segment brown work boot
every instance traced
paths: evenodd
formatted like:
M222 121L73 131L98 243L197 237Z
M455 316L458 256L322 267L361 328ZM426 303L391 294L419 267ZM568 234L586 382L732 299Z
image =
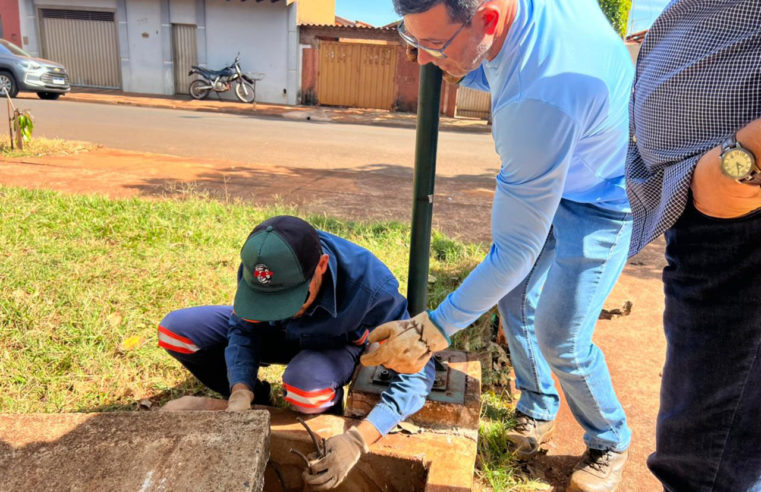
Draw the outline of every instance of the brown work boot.
M506 438L515 446L515 452L519 458L526 458L536 453L539 449L541 445L549 441L555 428L555 421L537 420L516 410L516 417L517 423L515 427L506 434Z
M622 473L628 458L628 450L617 452L609 450L604 451L592 449L587 449L579 463L575 466L567 492L612 492L616 490L622 479Z

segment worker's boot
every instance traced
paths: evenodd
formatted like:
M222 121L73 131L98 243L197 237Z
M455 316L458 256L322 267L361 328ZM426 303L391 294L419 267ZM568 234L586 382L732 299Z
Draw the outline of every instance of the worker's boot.
M516 416L517 424L513 429L507 432L506 437L515 447L515 452L518 457L522 459L527 458L536 453L542 445L549 441L555 428L555 421L537 420L516 410Z
M587 449L579 463L575 466L567 492L612 492L616 490L622 479L622 473L628 458L628 450L617 452L610 450L603 450Z

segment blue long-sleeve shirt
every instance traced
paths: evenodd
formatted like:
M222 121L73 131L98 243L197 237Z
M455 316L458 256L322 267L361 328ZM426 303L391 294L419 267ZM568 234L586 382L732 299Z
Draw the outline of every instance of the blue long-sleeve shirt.
M268 330L284 331L286 340L295 344L301 349L317 350L343 347L347 345L364 346L369 332L387 321L408 319L407 300L398 292L399 284L388 268L369 251L346 240L318 230L323 252L329 256L329 265L318 297L301 318L270 323L250 323L235 316L231 317L225 354L230 386L241 382L253 389L263 352L268 349L266 341ZM366 418L384 435L401 421L421 409L434 381L434 366L431 362L417 374L402 374L395 376L387 390L382 393L381 400Z
M468 326L520 283L530 271L548 236L552 221L561 199L590 204L617 211L630 211L623 178L628 136L628 102L634 70L631 58L623 42L611 27L595 0L519 0L515 19L498 55L464 78L462 85L490 92L492 98L493 136L502 165L498 174L491 219L493 243L487 256L470 274L429 316L448 336Z

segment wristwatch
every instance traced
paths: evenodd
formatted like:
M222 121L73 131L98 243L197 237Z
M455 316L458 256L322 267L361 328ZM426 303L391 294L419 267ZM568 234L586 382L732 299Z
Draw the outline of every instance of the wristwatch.
M721 162L721 171L727 176L743 184L757 185L761 185L761 169L757 166L755 157L753 153L741 145L737 140L736 133L728 138L722 143Z

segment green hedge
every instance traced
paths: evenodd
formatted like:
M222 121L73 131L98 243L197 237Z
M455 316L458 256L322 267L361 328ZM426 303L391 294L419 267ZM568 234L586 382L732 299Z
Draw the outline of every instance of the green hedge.
M617 32L623 37L626 35L627 24L630 10L632 4L632 0L598 0L603 11Z

